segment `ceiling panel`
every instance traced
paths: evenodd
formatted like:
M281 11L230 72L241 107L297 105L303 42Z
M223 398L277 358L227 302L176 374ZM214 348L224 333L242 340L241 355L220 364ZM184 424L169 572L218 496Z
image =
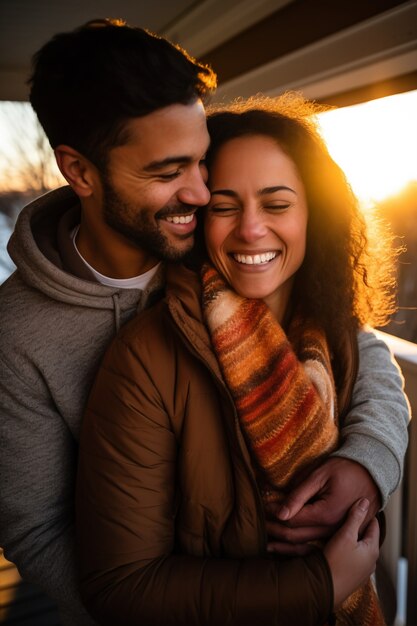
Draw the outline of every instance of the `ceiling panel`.
M92 19L103 17L117 17L125 19L133 25L138 25L159 32L170 26L175 20L184 15L191 9L201 3L194 0L154 0L150 1L122 0L0 0L0 99L21 99L26 91L24 82L29 73L30 61L33 54L56 33L70 30Z

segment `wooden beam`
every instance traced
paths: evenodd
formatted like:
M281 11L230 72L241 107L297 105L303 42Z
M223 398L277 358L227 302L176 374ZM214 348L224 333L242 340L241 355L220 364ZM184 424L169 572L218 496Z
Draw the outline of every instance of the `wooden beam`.
M324 98L317 99L319 103L340 107L348 106L365 102L396 94L412 91L417 89L417 70L400 76L393 77L392 79L373 83L365 86L334 94Z
M200 60L211 65L218 75L220 84L267 63L275 59L393 8L405 2L405 0L339 0L294 0L294 1L202 56Z

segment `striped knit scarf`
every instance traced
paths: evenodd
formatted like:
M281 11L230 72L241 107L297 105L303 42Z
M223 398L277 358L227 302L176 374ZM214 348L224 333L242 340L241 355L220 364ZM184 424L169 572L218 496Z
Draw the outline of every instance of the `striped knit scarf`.
M262 300L242 298L231 289L213 267L207 264L202 269L203 309L213 346L226 383L233 397L242 429L257 470L259 484L264 502L279 501L289 489L294 479L313 467L326 455L336 448L338 440L338 426L335 420L335 390L328 347L324 333L315 325L295 316L290 325L287 336ZM384 626L384 622L372 584L369 582L347 599L337 614L337 626Z

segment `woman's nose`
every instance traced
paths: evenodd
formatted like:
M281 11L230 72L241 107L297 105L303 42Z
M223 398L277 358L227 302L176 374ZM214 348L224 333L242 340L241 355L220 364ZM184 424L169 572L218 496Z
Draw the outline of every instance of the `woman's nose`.
M249 243L257 240L266 235L267 228L261 215L257 211L243 210L240 214L239 221L236 228L236 235L242 240Z

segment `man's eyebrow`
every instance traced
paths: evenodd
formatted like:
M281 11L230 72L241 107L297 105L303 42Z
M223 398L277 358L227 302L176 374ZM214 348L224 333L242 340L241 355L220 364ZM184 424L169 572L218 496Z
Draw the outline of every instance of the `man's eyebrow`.
M176 164L176 165L181 164L187 164L191 163L192 159L190 156L183 156L180 155L176 156L168 157L161 160L156 160L151 162L144 166L144 171L152 171L159 170L171 165Z

